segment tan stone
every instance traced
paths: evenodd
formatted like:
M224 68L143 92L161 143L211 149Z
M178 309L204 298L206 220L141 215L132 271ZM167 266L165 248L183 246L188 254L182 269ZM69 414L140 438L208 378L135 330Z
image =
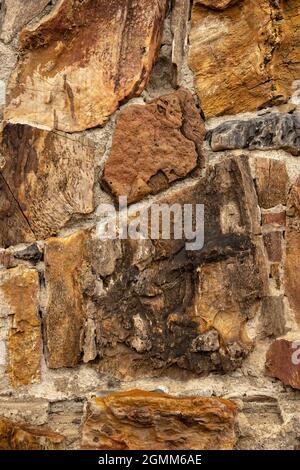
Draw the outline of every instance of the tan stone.
M245 0L235 3L212 1L201 0L194 4L192 12L192 28L190 36L190 50L189 63L194 73L196 88L206 117L224 114L234 114L254 110L271 103L278 103L285 102L292 93L292 84L300 72L299 49L300 42L299 25L300 0L296 0L292 2L261 0ZM217 11L210 8L213 4L227 6L225 11Z
M44 8L49 4L49 0L4 0L2 7L4 11L3 18L0 28L1 33L0 35L0 39L7 43L12 40L15 34L21 30L21 28L43 11Z
M44 427L32 427L23 423L14 422L0 417L0 450L56 450L63 449L64 437L57 433L53 432L49 429Z
M129 202L134 202L149 194L165 189L174 181L185 176L194 169L198 161L202 164L201 149L205 134L205 128L190 92L181 89L176 92L162 97L145 106L139 105L128 106L120 114L117 121L117 126L114 134L111 153L104 168L104 180L115 196L127 196Z
M256 163L256 185L259 203L262 208L267 209L274 207L280 204L286 205L288 181L288 177L285 162L262 158L257 158Z
M80 281L81 272L85 254L84 250L85 236L83 232L79 232L67 238L54 238L47 240L45 247L45 272L46 284L48 291L48 298L46 310L45 323L47 343L47 362L49 367L53 368L74 366L78 363L80 356L80 337L84 322L83 299L83 294Z
M5 115L7 120L35 125L42 125L68 132L79 131L104 124L125 98L139 95L146 85L159 49L167 1L163 0L148 1L122 0L107 3L107 0L90 0L83 2L76 0L64 0L59 2L50 14L42 19L38 25L21 33L20 47L23 58L12 75L8 92L8 105Z
M19 266L20 267L5 271L0 274L0 292L3 299L0 305L4 311L7 309L8 315L11 316L11 327L9 331L7 342L8 354L8 371L11 382L13 386L27 385L40 381L40 377L42 346L41 328L38 307L39 309L39 280L38 273L34 270Z
M300 353L300 340L293 342L284 339L280 339L272 343L267 353L266 360L266 375L280 379L284 384L300 390L300 363L299 359Z
M243 1L241 0L195 0L194 3L195 4L203 5L210 8L218 10L223 10L231 6L239 1Z
M87 214L93 211L94 207L93 195L95 158L95 149L88 140L83 141L79 139L62 134L38 129L25 125L18 125L8 124L4 127L0 148L6 160L6 164L2 171L2 175L8 186L7 192L12 194L13 198L17 203L15 211L7 203L7 211L3 210L4 216L0 223L4 228L7 223L7 218L21 217L20 210L25 218L23 225L29 225L34 234L36 239L42 239L55 234L65 225L74 214ZM26 232L23 240L20 233L21 229L17 227L15 235L12 228L7 235L8 242L16 244L20 242L31 241Z
M235 443L234 423L235 419L235 406L232 401L215 398L202 398L198 397L178 398L159 393L134 390L126 392L117 393L93 400L88 404L87 417L83 426L82 449L113 450L220 450L232 449Z

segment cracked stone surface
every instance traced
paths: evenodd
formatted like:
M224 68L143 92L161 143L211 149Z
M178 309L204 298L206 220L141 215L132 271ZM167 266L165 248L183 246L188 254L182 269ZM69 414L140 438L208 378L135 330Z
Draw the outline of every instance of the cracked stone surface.
M6 119L18 123L23 123L71 132L80 131L104 124L125 98L139 95L146 85L159 49L167 0L141 1L129 0L110 1L108 5L106 0L64 0L59 2L49 15L43 18L39 24L22 32L20 36L20 50L22 59L11 77L7 100Z
M242 0L237 3L201 1L194 4L192 12L192 27L190 37L190 45L189 64L194 73L196 89L198 93L204 113L206 117L256 110L268 104L285 102L292 95L292 84L300 72L299 50L300 40L300 0L289 2L265 0ZM209 8L213 3L223 5L224 11Z

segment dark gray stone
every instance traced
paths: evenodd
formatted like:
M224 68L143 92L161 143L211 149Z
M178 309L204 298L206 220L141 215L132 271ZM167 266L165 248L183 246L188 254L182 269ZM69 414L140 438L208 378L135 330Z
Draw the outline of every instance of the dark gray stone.
M300 117L296 114L284 114L277 113L275 114L269 114L244 121L239 120L229 121L220 125L208 133L207 137L213 151L218 151L238 149L261 150L277 150L282 149L296 156L300 155Z

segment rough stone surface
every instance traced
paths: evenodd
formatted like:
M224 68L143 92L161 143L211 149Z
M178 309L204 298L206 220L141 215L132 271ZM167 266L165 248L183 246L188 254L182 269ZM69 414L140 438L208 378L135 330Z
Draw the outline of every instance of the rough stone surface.
M0 450L59 450L63 448L64 437L61 435L43 427L35 427L29 426L23 423L13 422L6 419L0 418Z
M290 212L291 216L287 218L288 222L285 238L286 238L286 251L285 274L285 287L290 304L294 311L297 322L300 326L300 266L299 262L300 256L300 198L299 199L300 191L300 178L292 188L289 195L288 206L288 211Z
M82 448L105 450L193 450L201 449L206 450L224 450L233 448L235 441L234 425L235 417L235 406L231 401L214 398L178 398L159 393L149 393L137 390L109 395L103 398L94 399L88 406L87 417L83 427ZM139 432L142 425L143 433Z
M11 325L7 339L8 361L8 371L11 382L13 386L27 385L36 382L40 381L41 361L41 354L42 344L40 320L38 310L39 279L37 272L20 266L11 270L0 272L0 291L1 295L0 304L0 317L11 317Z
M296 156L300 155L300 119L298 114L277 114L272 114L244 121L228 121L212 130L210 134L210 144L213 150L217 151L239 149L243 149L247 148L251 150L255 150L282 149Z
M300 1L296 0L292 2L261 0L243 0L230 6L229 2L219 2L229 6L223 11L218 11L207 8L215 2L199 2L206 3L208 7L195 2L192 12L192 28L190 36L190 51L189 62L195 77L195 84L206 117L224 114L233 114L258 109L268 104L285 102L292 93L292 84L300 72L299 63L299 49L300 37L299 30L300 14Z
M266 374L281 380L284 384L300 390L300 340L293 342L284 339L280 339L272 343L267 353L266 360Z
M198 5L203 5L210 8L218 10L223 10L230 6L231 6L241 0L195 0L195 5L200 4Z
M117 121L117 126L114 134L111 153L105 165L104 174L104 181L109 187L115 196L127 196L130 203L138 200L149 194L165 189L173 182L184 177L196 167L198 161L203 164L203 160L201 156L201 146L203 142L205 131L204 125L195 106L192 95L187 91L181 89L176 92L162 97L145 106L137 105L127 107L120 114Z
M130 378L144 374L159 375L168 373L182 375L184 369L199 373L215 370L236 368L252 347L245 330L245 323L255 316L259 299L263 293L262 272L256 257L255 243L250 233L259 231L256 195L247 160L242 158L233 158L207 171L200 180L166 198L162 195L160 203L204 203L206 208L205 233L205 244L203 250L187 251L184 238L164 241L160 235L158 240L124 240L121 245L119 241L100 241L89 231L72 236L66 239L55 239L46 244L46 284L55 297L50 302L46 316L48 347L59 359L54 363L50 360L50 366L60 367L74 365L79 361L79 352L83 353L86 360L93 360L98 357L98 368L113 375ZM201 354L195 353L194 339L213 328L218 332L222 341L218 350ZM56 291L64 294L56 299ZM65 335L70 339L64 347ZM68 315L70 310L74 312L73 319ZM223 307L224 296L229 300ZM196 272L201 265L199 277Z
M49 0L3 0L3 12L3 16L2 20L0 24L0 39L6 43L10 42L17 32L18 32L30 21L43 11L44 8L49 4Z
M288 177L285 162L262 158L258 158L256 161L256 183L259 205L265 209L269 209L280 204L284 205L286 204L288 183Z
M82 2L78 0L65 0L58 3L54 10L36 26L21 33L21 42L22 60L12 75L8 92L8 107L5 114L7 120L34 125L42 125L68 132L79 131L104 124L125 98L140 94L146 85L159 48L167 0L141 1L129 0L114 1L107 4L107 0L91 0Z
M6 245L29 241L26 229L29 225L36 239L42 239L55 234L69 221L73 214L87 214L93 211L94 207L93 193L95 160L95 151L91 143L61 134L38 129L25 125L19 125L7 124L3 130L0 148L6 162L1 174L9 188L4 187L4 198L10 197L12 204L4 201L3 217L0 223L5 233L8 220L22 217L20 210L25 218L24 224L25 236L22 235L23 230L15 233L15 238L12 230L3 238Z

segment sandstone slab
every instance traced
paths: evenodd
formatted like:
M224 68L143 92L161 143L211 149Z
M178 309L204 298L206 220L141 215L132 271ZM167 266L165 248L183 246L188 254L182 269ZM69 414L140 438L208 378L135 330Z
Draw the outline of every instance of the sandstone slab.
M299 25L300 0L289 2L262 0L245 0L237 2L214 2L206 0L194 3L192 14L192 27L190 37L190 49L189 62L195 77L195 83L205 116L208 117L225 114L234 114L258 109L269 104L285 102L292 93L292 85L295 79L299 74L299 46L300 42ZM213 5L228 7L224 10L212 10Z
M89 403L86 420L83 426L82 449L113 450L209 450L221 450L232 449L235 443L234 423L235 419L235 406L232 401L215 398L177 398L159 393L135 390L127 392L111 394L102 398L95 399Z
M210 144L213 151L218 151L248 148L250 150L275 150L282 149L296 156L300 155L300 119L298 114L277 114L272 114L244 121L239 120L229 121L213 129L210 134Z
M11 317L11 325L7 339L8 361L8 371L11 383L15 387L23 385L27 385L40 381L42 345L41 328L39 313L39 280L38 273L33 270L20 266L16 268L1 272L0 277L0 284L1 302L0 304L1 316Z
M49 0L3 0L3 16L2 21L0 27L0 39L6 43L10 42L15 35L17 33L30 21L42 12L45 7L49 4Z
M49 128L70 132L80 131L104 124L125 98L139 95L146 85L159 48L167 4L167 0L141 1L129 0L113 1L108 4L106 0L89 0L84 2L77 0L65 0L58 3L49 15L43 18L39 24L22 32L20 36L20 47L22 59L12 75L8 92L8 105L5 115L7 120L35 125L43 125Z
M32 427L26 424L15 422L2 418L0 418L0 450L14 450L12 451L21 450L58 450L63 449L64 438L63 436L44 427Z
M69 220L73 214L87 214L93 211L94 207L93 195L95 158L95 149L91 143L59 133L42 130L25 125L19 125L7 124L3 129L0 147L6 162L1 175L5 179L4 188L5 193L4 197L12 200L11 204L6 203L7 210L3 209L3 217L0 223L4 226L4 234L6 231L7 219L13 223L16 218L23 218L23 223L20 228L16 228L15 235L12 227L7 236L8 240L3 242L14 244L27 241L31 241L26 232L26 228L30 227L29 232L33 232L36 239L43 239L57 233ZM25 230L24 240L21 236Z
M266 360L266 371L267 375L281 380L284 384L300 390L300 341L293 342L282 339L283 340L275 340L270 347L267 353Z
M184 177L194 169L198 162L202 164L201 149L205 133L204 124L195 105L192 95L183 88L178 91L164 96L145 106L139 105L128 106L120 114L117 120L117 126L114 134L111 153L105 165L103 179L115 196L127 196L129 202L135 202L143 197L167 188L172 182Z

